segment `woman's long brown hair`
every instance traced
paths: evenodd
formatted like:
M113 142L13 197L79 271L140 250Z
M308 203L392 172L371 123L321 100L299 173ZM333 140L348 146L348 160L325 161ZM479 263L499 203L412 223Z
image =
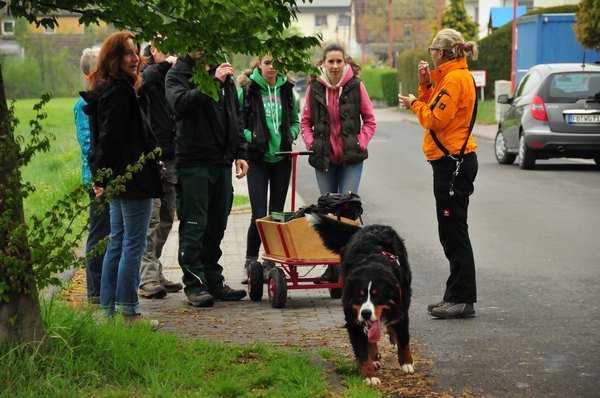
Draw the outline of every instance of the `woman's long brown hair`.
M101 48L99 56L94 70L90 75L88 82L88 89L93 90L99 86L114 80L128 76L121 68L121 63L126 51L126 44L128 39L134 40L135 36L132 32L117 32L110 35L104 42ZM138 68L138 72L134 86L138 88L141 84L141 78L139 72L142 66L142 61L140 52L140 44L134 42L140 56L140 62Z

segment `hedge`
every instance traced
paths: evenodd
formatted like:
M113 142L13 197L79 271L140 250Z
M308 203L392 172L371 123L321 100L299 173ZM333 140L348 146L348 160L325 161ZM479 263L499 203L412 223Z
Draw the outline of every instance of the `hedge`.
M398 104L397 94L398 94L397 72L393 69L369 66L367 66L362 69L360 77L364 84L370 98L372 99L384 101L389 106L394 106Z
M418 97L418 82L417 69L418 65L421 60L427 60L430 64L432 70L434 68L430 57L426 49L413 49L402 52L399 56L397 63L399 80L402 84L402 94L405 95L412 94Z

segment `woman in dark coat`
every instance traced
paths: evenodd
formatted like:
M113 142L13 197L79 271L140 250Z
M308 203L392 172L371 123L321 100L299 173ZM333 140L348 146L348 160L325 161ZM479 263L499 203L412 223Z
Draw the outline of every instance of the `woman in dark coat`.
M88 103L84 111L90 115L92 155L89 162L94 176L101 169L112 169L111 178L93 182L96 196L103 194L104 189L115 176L125 175L127 166L135 164L141 156L154 150L156 145L150 133L145 129L136 91L140 85L140 46L133 43L134 35L129 32L117 32L108 37L102 46L96 68L89 77L89 91L83 95ZM125 190L110 198L111 241L107 248L103 264L100 295L100 303L108 316L113 316L116 311L120 311L126 321L138 321L141 317L137 291L139 284L140 263L146 244L146 236L152 208L152 198L160 197L162 193L159 168L156 162L150 159L145 162L140 170L132 173L131 179L125 183Z

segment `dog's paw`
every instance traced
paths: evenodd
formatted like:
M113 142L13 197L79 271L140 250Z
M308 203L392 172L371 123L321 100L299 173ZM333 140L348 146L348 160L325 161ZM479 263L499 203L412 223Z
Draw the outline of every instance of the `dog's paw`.
M401 365L403 373L406 374L413 374L414 372L414 368L413 364L405 364Z
M375 377L366 377L365 380L366 385L371 386L376 386L381 384L381 382L379 378Z
M375 370L379 370L382 366L382 362L380 361L373 361L373 365L375 369Z

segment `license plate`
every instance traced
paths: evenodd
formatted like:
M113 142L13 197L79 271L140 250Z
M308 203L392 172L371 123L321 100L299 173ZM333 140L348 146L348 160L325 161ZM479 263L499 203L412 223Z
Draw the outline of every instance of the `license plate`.
M567 115L567 120L569 124L596 124L600 123L600 115L579 115L569 114L571 115Z

